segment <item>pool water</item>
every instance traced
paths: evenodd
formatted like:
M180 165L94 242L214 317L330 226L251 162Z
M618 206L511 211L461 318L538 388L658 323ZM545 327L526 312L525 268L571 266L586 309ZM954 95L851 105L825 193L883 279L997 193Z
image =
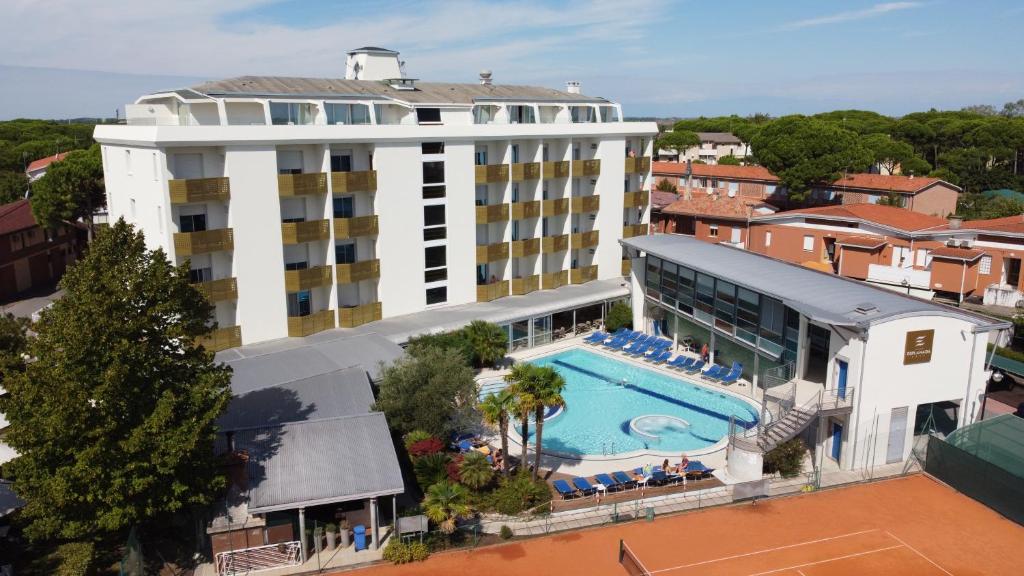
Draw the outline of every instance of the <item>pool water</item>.
M759 414L753 405L734 396L632 364L614 359L580 348L570 350L533 360L532 364L552 366L567 382L562 394L567 404L561 413L545 421L543 436L544 450L577 455L607 455L637 451L678 452L699 450L715 444L728 434L730 416L734 416L738 426L748 428L756 424ZM656 437L631 431L630 422L645 415L673 417L660 422L682 420L686 425L658 425L659 419L645 419L656 424L645 428ZM529 440L533 441L534 429L531 425Z

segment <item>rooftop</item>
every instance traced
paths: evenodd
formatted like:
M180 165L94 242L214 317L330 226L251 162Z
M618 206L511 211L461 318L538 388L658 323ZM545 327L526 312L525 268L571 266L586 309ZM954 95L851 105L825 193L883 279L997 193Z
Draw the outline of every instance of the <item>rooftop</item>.
M847 175L838 179L831 184L833 188L851 188L874 191L909 193L917 193L936 184L941 183L960 192L960 188L938 178L895 175L869 174L856 173Z
M776 298L814 320L833 325L866 328L871 325L905 317L938 315L957 318L974 324L979 332L1008 327L1009 323L955 308L915 298L857 281L813 270L726 245L709 243L685 236L658 234L621 240L623 245L672 261Z
M37 222L32 212L29 199L22 199L8 204L0 205L0 234L8 234L37 226Z
M749 220L757 209L774 211L774 207L756 198L732 197L725 195L699 193L692 194L691 199L681 198L661 210L667 214L691 215L736 220Z
M879 225L906 232L912 232L940 228L947 225L947 220L941 217L928 215L893 206L864 203L794 209L760 217L756 220L775 220L796 217L811 217L818 219L834 220Z
M650 199L652 208L661 209L671 204L680 198L680 194L673 192L668 192L657 190L656 189L651 191Z
M668 175L683 176L687 174L687 166L691 168L691 174L695 177L707 177L740 180L760 181L770 183L778 183L778 178L764 167L750 165L742 166L715 164L705 164L678 162L652 162L652 172L654 176Z
M957 260L962 260L970 262L982 257L985 253L981 250L950 247L946 246L942 246L931 251L930 255L934 258L941 258Z
M26 172L31 173L45 168L54 162L62 161L67 156L68 152L64 152L43 158L35 160L28 165Z
M731 133L725 132L696 132L698 138L703 142L710 142L718 144L742 144L742 141L737 137Z

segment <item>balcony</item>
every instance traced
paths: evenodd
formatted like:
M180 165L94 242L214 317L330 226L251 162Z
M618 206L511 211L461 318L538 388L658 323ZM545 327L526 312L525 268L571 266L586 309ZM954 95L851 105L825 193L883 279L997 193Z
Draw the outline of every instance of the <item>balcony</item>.
M479 265L502 260L507 260L509 256L509 247L507 243L502 242L488 245L478 245L476 248L476 263Z
M629 238L642 235L646 235L648 230L648 224L642 224L624 225L623 228L623 238Z
M590 232L576 233L571 234L571 245L573 250L596 247L599 241L599 231L588 231Z
M366 236L378 235L378 216L375 215L347 218L335 218L333 223L335 239L348 239Z
M622 259L622 266L621 270L622 276L626 277L630 276L631 270L631 259Z
M329 223L326 219L297 222L285 222L281 224L283 244L292 245L308 242L320 241L329 239L330 235Z
M541 201L529 201L527 202L515 202L511 204L511 218L514 220L521 220L529 218L536 218L541 216Z
M929 290L931 286L931 270L918 270L911 268L901 268L877 264L869 264L866 281L872 282L912 288L924 290Z
M279 197L294 197L312 195L326 194L327 190L327 175L324 173L308 173L304 174L278 174Z
M339 308L339 326L343 328L353 328L382 318L382 306L380 302L372 302L367 304L351 307L345 307Z
M600 173L600 160L577 160L572 163L572 177L577 178L591 176L598 176Z
M535 180L540 178L541 172L541 164L537 162L530 163L515 163L511 165L511 181L516 182L520 182L526 180Z
M547 161L542 163L542 174L544 179L561 178L569 177L570 171L570 163L567 161Z
M218 229L194 232L174 233L173 238L176 256L190 256L216 252L233 250L233 232L231 228Z
M506 204L496 204L492 205L476 206L476 224L485 224L508 221L509 217L509 206Z
M201 345L211 352L218 352L227 349L242 346L240 326L231 326L229 327L219 328L210 332L208 335L200 337L196 339L196 344Z
M649 202L649 191L641 190L642 191L628 192L624 193L624 208L644 208Z
M565 214L569 212L570 204L570 199L551 199L542 201L543 216L551 216Z
M377 192L377 175L375 170L369 171L347 172L334 172L330 173L332 193L337 194L360 192Z
M647 156L643 157L629 157L625 158L625 174L634 174L636 173L645 174L650 171L651 165L651 157Z
M331 270L329 266L316 266L299 270L285 270L285 287L287 292L296 292L324 286L329 286L331 283Z
M498 281L493 283L481 285L477 285L477 302L487 302L509 295L509 282L507 281Z
M525 276L527 277L513 278L511 281L511 295L524 295L536 291L540 288L540 275Z
M380 263L379 259L374 259L351 263L337 264L335 267L337 284L346 284L355 283L366 280L378 279L380 275Z
M542 238L542 253L547 254L555 253L568 250L569 246L569 235L565 234L560 235L549 236Z
M600 204L600 196L594 195L590 195L586 196L574 197L571 200L571 212L575 214L595 212L599 210Z
M230 199L230 186L228 177L216 177L214 178L184 179L175 179L168 182L171 204L176 204L217 201L226 201Z
M475 166L475 184L484 184L500 182L507 182L509 178L509 165L505 164L497 164L493 165L481 165Z
M571 284L583 284L597 279L598 269L598 265L594 265L586 267L570 269L570 280Z
M541 285L542 289L555 289L569 284L569 271L565 270L557 272L545 273L541 275Z
M510 252L512 257L521 258L537 254L540 252L541 238L530 239L511 241L511 248Z
M304 316L288 316L288 336L293 337L303 337L330 329L335 328L335 310L327 309Z
M237 300L237 283L235 278L225 278L223 279L204 282L194 284L194 287L202 293L209 302L213 303L221 301Z

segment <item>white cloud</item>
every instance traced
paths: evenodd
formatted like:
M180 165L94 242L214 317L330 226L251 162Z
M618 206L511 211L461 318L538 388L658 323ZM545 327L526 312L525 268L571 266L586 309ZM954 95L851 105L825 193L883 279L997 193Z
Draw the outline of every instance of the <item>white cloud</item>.
M780 29L787 30L793 30L867 19L883 15L891 12L912 9L922 6L923 2L911 1L904 2L893 2L876 4L868 8L860 10L847 11L825 16L816 17L798 20L784 24Z

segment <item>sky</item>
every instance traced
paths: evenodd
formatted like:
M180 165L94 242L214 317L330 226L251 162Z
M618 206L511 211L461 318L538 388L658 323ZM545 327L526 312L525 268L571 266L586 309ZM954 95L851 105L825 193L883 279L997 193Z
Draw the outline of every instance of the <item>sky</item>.
M957 109L970 104L995 104L1024 98L1024 5L1018 0L918 0L893 2L809 0L729 0L529 0L502 2L479 0L170 0L1 0L0 5L0 120L18 117L59 118L114 115L114 110L148 92L186 86L205 80L259 74L323 77L343 77L346 50L370 44L400 51L409 75L426 81L476 82L480 69L492 69L495 83L528 84L563 89L567 80L581 81L583 92L621 102L626 116L676 116L767 113L777 115L857 108L897 115L930 108Z

